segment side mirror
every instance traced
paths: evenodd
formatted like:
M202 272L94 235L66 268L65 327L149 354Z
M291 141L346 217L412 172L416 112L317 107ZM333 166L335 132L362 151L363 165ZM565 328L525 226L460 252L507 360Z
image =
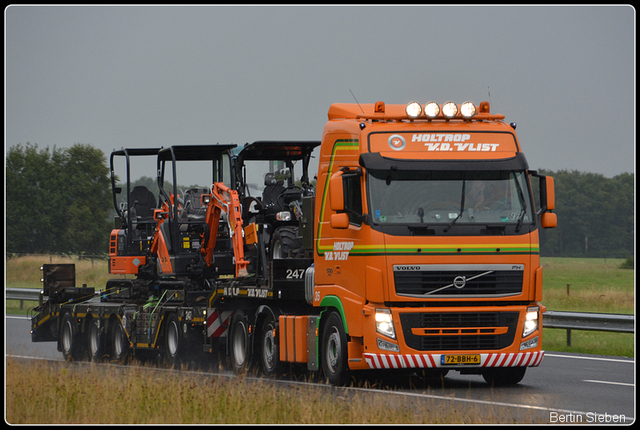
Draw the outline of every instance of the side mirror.
M546 206L547 210L551 210L555 209L555 198L554 179L551 177L547 176L545 179L546 185Z
M540 175L533 171L530 174L539 178L540 194L540 208L538 212L542 228L555 228L557 225L557 215L551 212L555 207L555 187L553 178L545 175Z
M557 217L555 213L548 212L544 212L541 216L541 226L544 228L553 228L557 227Z
M336 211L344 211L344 198L343 177L342 179L343 172L339 171L332 175L329 181L330 204L331 210Z
M332 214L330 220L330 224L331 228L336 229L346 229L348 228L350 223L348 214L343 212L343 213L336 214Z

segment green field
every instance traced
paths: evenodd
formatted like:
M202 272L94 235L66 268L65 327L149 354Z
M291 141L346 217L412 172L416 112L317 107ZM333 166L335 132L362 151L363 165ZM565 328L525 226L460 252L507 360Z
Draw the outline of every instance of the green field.
M620 269L623 259L542 258L544 282L544 290L542 303L548 310L624 314L634 314L635 306L635 284L634 269ZM40 268L43 263L76 263L77 285L86 284L99 290L104 286L109 278L107 262L103 260L82 260L59 257L39 256L30 256L6 259L6 286L18 288L41 288L41 273ZM634 334L600 332L572 331L572 347L566 345L566 330L556 329L543 329L543 349L550 351L558 351L634 357ZM36 302L25 302L22 310L18 301L6 301L6 314L26 314L29 307L34 306Z
M634 269L620 269L623 259L542 258L544 287L542 304L546 306L547 310L620 314L635 314L635 284ZM635 345L635 333L617 333L571 330L571 347L567 346L567 330L543 328L543 349L547 351L557 351L634 357Z

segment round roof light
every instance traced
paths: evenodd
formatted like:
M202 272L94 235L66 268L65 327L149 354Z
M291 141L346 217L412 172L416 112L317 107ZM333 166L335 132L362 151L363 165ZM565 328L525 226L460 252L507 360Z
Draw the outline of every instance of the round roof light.
M408 103L405 109L406 113L409 118L416 118L420 116L422 112L422 109L419 103L418 103L414 101L409 103Z
M435 118L439 115L440 111L440 106L435 102L432 101L425 104L424 109L425 113L428 118Z
M455 117L458 113L458 109L457 105L453 102L448 101L444 104L442 108L443 114L446 118L450 119Z
M473 117L476 113L476 109L475 105L471 102L467 101L462 104L461 109L460 108L461 114L465 119L469 119Z

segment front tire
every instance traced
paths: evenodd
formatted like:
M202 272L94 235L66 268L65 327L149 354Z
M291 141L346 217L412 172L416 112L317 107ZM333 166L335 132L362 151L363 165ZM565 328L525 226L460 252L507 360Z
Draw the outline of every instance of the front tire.
M336 312L332 312L328 317L323 330L321 359L324 376L330 384L335 385L343 384L349 378L349 372L347 360L347 339L342 320L340 316Z

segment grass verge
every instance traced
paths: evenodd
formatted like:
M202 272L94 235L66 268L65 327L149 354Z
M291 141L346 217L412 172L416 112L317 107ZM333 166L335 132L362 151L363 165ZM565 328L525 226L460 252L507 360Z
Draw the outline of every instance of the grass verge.
M137 367L119 367L95 365L71 367L64 363L44 362L28 363L8 358L6 366L6 421L11 424L289 424L445 424L539 422L545 418L534 415L516 416L517 412L502 407L500 411L472 405L464 408L453 407L449 402L437 402L433 399L410 399L403 400L380 393L350 391L315 385L281 385L269 381L206 375L187 372L166 371Z

